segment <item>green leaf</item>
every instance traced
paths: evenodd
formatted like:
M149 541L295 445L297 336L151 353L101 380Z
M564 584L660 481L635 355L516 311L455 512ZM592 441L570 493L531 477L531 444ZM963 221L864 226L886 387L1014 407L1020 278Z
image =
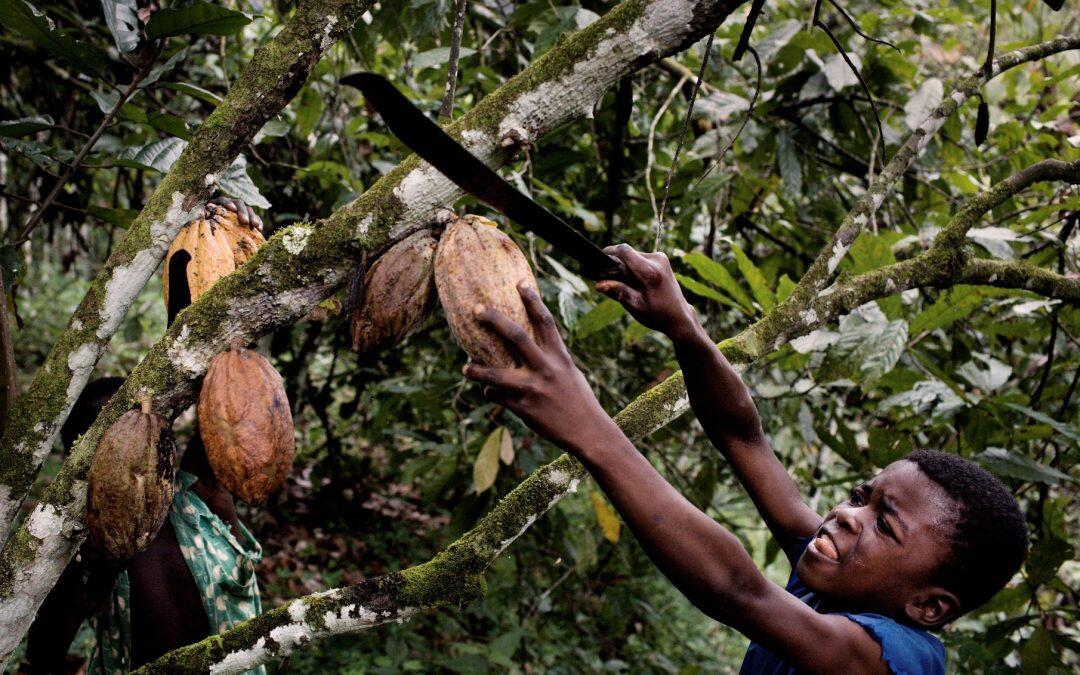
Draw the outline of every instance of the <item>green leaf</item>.
M35 133L44 130L52 128L54 123L52 117L45 115L41 115L10 120L0 121L0 136L15 138Z
M786 274L782 274L778 280L776 292L777 303L785 301L789 297L796 287L796 283Z
M0 274L2 274L3 285L6 293L10 293L22 270L23 262L23 257L17 249L9 244L0 244ZM6 298L0 298L0 302L6 302Z
M736 245L732 245L732 250L735 257L737 266L750 287L752 295L765 312L771 311L776 306L776 297L760 269L747 257L741 248Z
M473 481L477 492L482 493L492 486L498 474L501 448L504 442L503 437L509 438L509 433L504 426L500 426L491 432L483 444L473 464Z
M264 197L247 172L247 161L245 156L240 154L233 162L225 173L219 177L218 185L222 193L242 200L249 205L267 209L273 205Z
M917 335L925 331L930 331L945 327L960 319L967 317L976 309L984 305L986 298L1007 294L996 290L971 286L961 285L943 293L930 307L925 309L911 321L909 327L911 335Z
M0 21L7 29L20 34L51 54L66 61L83 72L95 76L100 76L106 65L107 61L105 54L95 47L86 43L79 42L56 30L51 20L30 3L23 0L0 0Z
M891 247L903 236L898 232L883 232L877 235L864 232L857 237L848 254L853 263L853 273L860 274L897 262Z
M151 113L147 118L147 123L154 128L186 141L190 141L192 133L187 124L183 119L177 116L165 113Z
M210 91L192 84L180 82L169 82L160 84L161 87L171 89L188 95L215 106L221 103L222 98Z
M1072 480L1070 476L1058 470L1040 463L1033 459L1013 453L1001 448L991 447L975 457L978 462L996 474L1030 482L1038 482L1055 485Z
M1020 649L1020 659L1021 663L1020 670L1021 675L1044 675L1057 666L1061 666L1061 662L1053 652L1051 634L1042 626L1037 626L1034 631Z
M754 313L753 303L750 297L741 287L735 279L724 266L699 252L692 252L683 256L683 261L690 265L698 274L701 278L724 291L750 314Z
M419 53L413 58L412 65L417 71L430 68L441 67L449 63L450 47L438 47ZM459 54L459 62L464 59L476 53L475 49L465 47L461 47Z
M1045 414L1024 406L1011 403L1004 403L1006 407L1021 413L1039 422L1050 426L1058 433L1075 442L1080 443L1080 431Z
M186 142L179 138L169 137L141 146L135 146L126 148L120 152L116 159L116 163L137 168L144 168L164 173L168 171L186 146Z
M1048 583L1056 577L1058 571L1064 563L1072 559L1074 551L1072 544L1067 540L1052 534L1041 536L1032 548L1025 565L1025 569L1030 584L1034 586Z
M583 339L611 325L626 313L622 305L613 299L607 298L598 303L591 309L579 318L575 331L576 338Z
M676 278L685 289L695 294L718 302L726 306L741 310L743 309L727 297L711 287L688 276L676 273Z
M200 0L196 0L192 3L181 7L162 9L152 15L146 27L147 38L158 39L187 34L228 36L236 33L253 20L246 14Z
M783 182L784 194L788 199L795 200L802 195L803 174L796 146L791 136L786 132L780 132L777 137L777 162Z
M89 213L105 221L122 228L128 228L133 219L138 215L138 211L133 209L119 208L114 209L106 208L94 205L89 205L88 208Z
M138 9L136 0L102 0L102 7L108 28L113 37L118 50L122 53L128 53L135 49L139 40L139 34L138 30L139 22L137 14Z

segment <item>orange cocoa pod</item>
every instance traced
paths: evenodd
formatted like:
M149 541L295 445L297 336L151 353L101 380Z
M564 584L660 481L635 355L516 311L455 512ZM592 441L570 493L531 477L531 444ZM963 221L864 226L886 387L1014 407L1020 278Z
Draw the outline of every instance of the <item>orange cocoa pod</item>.
M213 219L193 221L180 230L169 249L165 259L163 281L164 299L167 307L170 307L170 280L176 281L180 279L178 270L173 269L174 257L186 263L185 276L190 302L194 301L213 286L218 279L234 271L236 265L231 243L221 226Z
M212 205L214 219L220 227L231 248L234 264L237 268L244 264L265 242L262 232L257 228L243 225L239 221L237 214L217 205Z
M148 400L140 410L128 410L100 437L88 474L88 485L86 521L90 537L115 562L120 563L132 559L152 542L167 516L174 495L175 445L169 422L162 417L151 412Z
M494 222L482 217L469 215L452 221L440 239L435 258L435 283L452 332L457 342L475 363L495 367L511 367L519 365L517 358L506 346L502 339L479 322L475 316L475 307L480 306L495 308L526 330L528 336L536 338L517 286L523 283L538 292L536 280L522 251L508 236L499 230Z
M248 504L260 504L283 483L291 468L295 455L294 427L288 399L280 376L264 356L238 345L214 357L205 376L197 407L200 432L209 462L220 482L232 494Z
M375 261L365 274L363 285L363 297L358 307L350 316L350 328L353 350L362 353L373 353L398 343L420 326L433 309L436 297L434 292L433 267L437 241L429 230L421 230L399 241Z

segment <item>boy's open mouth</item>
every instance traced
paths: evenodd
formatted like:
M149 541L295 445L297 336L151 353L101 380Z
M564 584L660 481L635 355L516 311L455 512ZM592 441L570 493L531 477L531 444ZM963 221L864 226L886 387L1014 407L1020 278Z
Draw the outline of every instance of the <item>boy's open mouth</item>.
M834 542L825 532L821 532L810 542L809 547L813 548L816 553L835 562L839 562L839 554Z

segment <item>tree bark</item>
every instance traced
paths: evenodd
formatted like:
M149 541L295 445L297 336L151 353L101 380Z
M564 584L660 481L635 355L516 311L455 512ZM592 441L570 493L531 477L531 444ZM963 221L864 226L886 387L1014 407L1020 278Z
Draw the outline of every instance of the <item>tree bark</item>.
M304 0L279 34L258 50L235 85L199 129L114 249L25 393L15 401L0 446L0 540L4 539L58 432L93 371L94 367L131 305L157 267L180 228L196 215L220 176L268 120L282 110L307 79L323 52L348 31L372 0Z

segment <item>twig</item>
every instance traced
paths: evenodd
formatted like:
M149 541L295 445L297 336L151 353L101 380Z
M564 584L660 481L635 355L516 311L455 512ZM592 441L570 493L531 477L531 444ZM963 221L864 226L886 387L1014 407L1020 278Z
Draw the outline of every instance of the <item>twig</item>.
M898 53L902 54L902 50L892 43L885 40L872 37L862 31L856 22L836 0L829 0L830 4L836 9L858 35L868 41L886 46L892 48Z
M732 54L732 62L738 63L746 51L748 50L750 37L764 5L765 0L754 0L749 11L739 39Z
M646 185L654 217L657 222L657 241L661 235L659 227L660 217L651 180L652 169L654 164L654 157L653 152L656 128L660 120L685 82L690 78L683 76L671 91L650 123L646 149L647 161L645 173Z
M53 189L42 203L40 208L32 214L14 244L18 246L25 242L33 229L41 220L45 212L56 199L76 169L81 165L82 161L111 124L113 119L126 102L136 91L140 82L145 78L149 71L148 67L136 72L131 83L121 94L117 102L77 154L72 162L54 185Z
M826 24L815 18L816 23L815 25L824 31L854 75L862 88L870 104L878 131L879 136L884 143L884 135L880 118L872 95L864 79L838 40ZM880 158L882 168L884 168L885 162L885 152L883 147Z
M1046 351L1046 361L1036 388L1030 397L1029 408L1036 409L1040 401L1051 372L1055 354L1055 349L1060 320L1059 316L1061 305L1057 305L1052 313L1050 334ZM1063 275L1065 266L1065 253L1071 233L1080 219L1080 212L1074 212L1066 222L1059 235L1060 247L1058 254L1057 272Z
M9 320L7 310L7 293L1 275L0 278L0 435L6 427L7 417L12 403L18 395L17 367L14 361L13 348L13 342L11 338Z
M449 57L448 71L444 96L438 118L441 123L452 118L453 103L456 89L460 51L466 7L466 0L456 0L456 11Z
M990 0L990 19L989 40L986 59L983 68L983 72L985 77L989 78L992 72L995 48L996 32L996 0Z
M653 250L659 250L663 229L663 218L665 214L672 178L678 164L678 159L685 141L685 137L691 120L697 93L701 85L708 62L715 34L710 34L706 43L704 53L695 86L692 91L677 145L665 182L663 196L658 219L656 237Z
M735 134L732 135L726 145L717 155L714 161L705 171L695 184L692 189L696 189L700 184L708 175L714 167L721 163L727 153L742 133L751 117L757 100L760 94L762 81L762 66L759 56L753 47L748 46L747 50L754 58L756 66L757 78L755 90L741 123Z

